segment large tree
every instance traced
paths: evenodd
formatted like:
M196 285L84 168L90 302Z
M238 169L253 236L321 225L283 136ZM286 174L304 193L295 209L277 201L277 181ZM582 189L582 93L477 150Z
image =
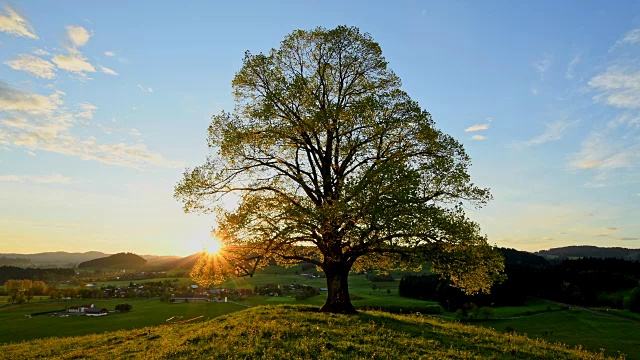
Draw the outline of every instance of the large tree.
M465 216L464 207L481 206L491 199L490 191L472 184L467 170L471 162L461 144L436 128L432 116L401 90L401 80L388 68L379 46L369 35L351 27L340 26L334 29L317 28L309 31L298 30L285 37L280 46L266 54L245 54L243 65L232 82L236 103L234 111L214 115L208 131L209 155L204 165L187 170L175 189L175 197L183 202L185 211L218 212L216 234L225 244L226 250L215 258L201 262L192 273L206 284L206 279L221 280L234 273L251 274L272 259L291 264L303 261L314 264L326 273L328 289L327 301L321 310L331 312L356 312L349 298L347 275L351 270L372 268L417 267L426 264L469 293L487 290L503 268L502 259L480 234L479 226Z

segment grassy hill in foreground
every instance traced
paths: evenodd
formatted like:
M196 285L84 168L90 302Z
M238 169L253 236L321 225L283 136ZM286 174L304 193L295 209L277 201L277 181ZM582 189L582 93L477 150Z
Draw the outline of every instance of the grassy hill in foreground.
M98 359L135 358L155 359L164 358L218 358L241 359L265 358L286 359L330 359L343 358L408 359L428 358L439 359L606 359L604 355L573 349L561 344L552 344L542 340L533 340L521 335L496 332L490 329L444 322L431 318L412 315L396 315L375 311L366 311L356 315L342 315L318 313L305 307L284 305L272 307L257 307L216 318L205 322L122 331L76 337L42 339L0 347L4 357L14 359L39 358L94 358Z

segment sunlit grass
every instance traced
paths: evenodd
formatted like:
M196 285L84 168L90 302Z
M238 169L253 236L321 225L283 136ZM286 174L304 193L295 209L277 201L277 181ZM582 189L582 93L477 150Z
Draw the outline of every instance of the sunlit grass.
M502 333L479 327L448 323L422 316L396 315L375 311L368 311L355 315L339 315L305 311L305 307L284 305L273 307L258 307L222 316L207 322L115 332L81 337L41 340L3 346L3 355L12 359L44 357L54 359L74 356L99 359L130 358L158 359L163 358L213 358L236 359L268 358L295 359L416 359L421 358L444 359L605 359L605 355L588 352L541 340L533 340L524 336Z

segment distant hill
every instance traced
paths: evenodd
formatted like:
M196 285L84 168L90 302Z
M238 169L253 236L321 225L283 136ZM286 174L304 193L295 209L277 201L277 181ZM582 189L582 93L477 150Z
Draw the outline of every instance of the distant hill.
M135 254L131 253L119 253L107 257L95 259L89 261L83 262L78 265L78 268L128 268L126 269L134 268L138 268L147 265L147 260Z
M163 270L186 269L191 269L203 254L203 251L186 257L169 260L163 262L156 265L159 270Z
M589 257L598 258L616 258L633 261L640 260L640 249L632 249L617 247L606 247L588 246L570 246L538 251L537 254L543 256L548 259L581 258Z
M110 255L100 252L92 251L81 253L73 253L61 251L56 252L47 252L31 254L5 253L0 253L0 257L3 257L17 259L29 259L31 263L27 266L41 267L75 267L77 264L91 260L104 257Z
M147 260L147 266L150 267L160 267L164 265L165 263L181 259L181 257L177 256L168 256L148 255L139 255L146 260Z
M31 259L27 258L20 258L0 257L0 266L6 265L9 266L27 266L32 265Z
M536 254L524 251L521 251L509 248L498 248L498 251L504 256L505 260L505 264L526 266L541 267L549 266L550 264L544 257Z

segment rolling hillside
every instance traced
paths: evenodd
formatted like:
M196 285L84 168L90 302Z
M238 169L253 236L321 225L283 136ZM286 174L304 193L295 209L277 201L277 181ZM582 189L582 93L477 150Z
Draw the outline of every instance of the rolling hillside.
M125 268L129 269L134 268L139 268L144 266L147 264L147 260L135 254L131 253L118 253L107 257L95 259L78 264L78 268Z
M513 359L606 359L603 355L570 348L561 344L552 344L542 340L533 340L517 334L501 333L486 328L449 323L418 315L396 315L375 311L368 311L355 315L322 314L301 306L278 306L274 307L258 307L222 316L209 321L170 325L76 337L44 339L2 346L3 355L10 359L47 358L51 359L72 358L111 359L118 358L143 358L147 359L174 358L194 359L199 358L249 359L258 358L293 359L476 359L480 358Z
M46 267L74 267L79 263L103 257L110 256L107 254L96 251L91 251L80 253L72 253L61 251L55 252L48 252L29 254L5 253L0 254L0 257L28 259L31 261L27 266Z

